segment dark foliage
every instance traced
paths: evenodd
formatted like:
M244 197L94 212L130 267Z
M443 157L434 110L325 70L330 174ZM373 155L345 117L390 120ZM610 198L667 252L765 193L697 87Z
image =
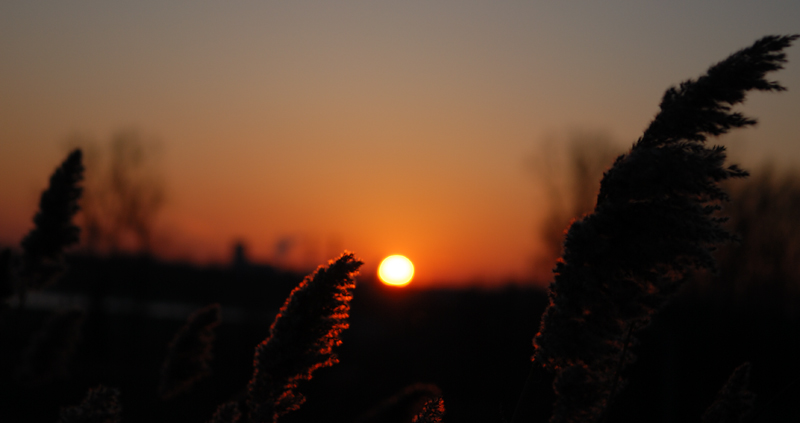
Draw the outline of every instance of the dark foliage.
M751 367L749 363L744 363L735 370L726 383L717 395L715 402L711 405L702 418L702 423L740 423L745 421L754 406L755 395L747 389L750 377L750 371Z
M10 248L7 248L0 250L0 302L10 297L14 292L14 275L13 271L14 267L14 257Z
M62 409L59 421L59 423L120 423L121 406L119 402L119 391L101 385L89 390L86 396L80 405Z
M85 319L85 311L78 309L74 309L56 313L49 318L39 332L33 335L29 345L23 355L21 364L18 370L18 377L23 384L29 386L39 386L48 384L61 379L65 379L68 375L69 364L75 353L81 334L81 328Z
M660 105L661 111L647 129L639 143L664 146L673 143L689 147L693 141L702 142L709 136L717 136L727 133L730 129L753 125L756 121L737 112L731 112L731 106L743 102L747 91L753 90L766 91L782 91L786 90L779 83L764 79L766 73L782 69L786 60L784 51L799 35L792 36L767 36L757 41L751 46L735 53L708 70L706 74L695 81L689 80L684 82L677 88L673 87L667 90Z
M241 415L237 402L228 402L219 406L216 411L212 418L208 423L236 423L240 421Z
M188 318L186 323L175 335L169 345L167 356L162 366L161 373L161 380L158 391L161 399L168 399L188 390L197 382L210 374L210 365L213 357L212 350L215 335L214 331L220 323L220 304L212 304L196 311Z
M83 178L82 152L78 149L73 151L51 177L48 189L42 193L39 206L39 211L34 218L35 228L22 240L23 258L22 276L27 289L38 289L53 281L64 270L63 253L64 248L79 242L79 228L73 224L72 219L79 209L78 203L82 190L78 185Z
M422 411L413 418L412 423L442 423L442 418L445 412L444 402L442 398L436 398L426 402L423 406Z
M602 417L609 401L624 383L619 374L634 358L629 347L637 342L632 334L647 326L651 317L677 289L691 269L715 267L711 252L715 246L734 237L719 225L726 219L715 215L726 196L718 184L727 178L743 177L748 174L734 165L724 168L725 148L719 146L707 147L704 143L707 137L726 133L729 129L751 125L756 121L731 110L731 106L742 102L748 90L779 91L784 87L764 79L765 73L782 68L786 56L782 52L796 37L767 36L710 68L705 76L668 90L661 103L661 111L627 155L621 155L603 178L594 212L572 224L566 237L563 257L555 267L555 280L550 288L550 304L542 318L540 331L534 339L536 363L555 373L554 387L558 395L551 422L593 422Z
M367 411L358 418L354 423L404 423L411 420L422 411L423 405L432 399L441 397L441 391L436 385L426 384L414 384L407 387L400 392L385 400Z
M257 346L254 361L254 373L248 387L249 422L277 421L280 416L297 409L305 401L305 397L297 391L298 382L311 379L313 372L320 368L331 366L339 361L332 349L341 344L340 334L348 325L351 291L355 286L354 278L362 262L356 259L352 253L346 252L335 261L331 261L327 267L320 266L313 274L305 278L292 292L280 310L271 327L269 337Z

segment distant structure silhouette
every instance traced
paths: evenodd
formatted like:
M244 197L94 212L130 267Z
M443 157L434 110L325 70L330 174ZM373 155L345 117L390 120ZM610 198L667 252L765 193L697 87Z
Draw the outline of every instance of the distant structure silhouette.
M234 242L233 249L232 266L237 269L246 269L251 265L251 261L248 257L246 244L242 240Z

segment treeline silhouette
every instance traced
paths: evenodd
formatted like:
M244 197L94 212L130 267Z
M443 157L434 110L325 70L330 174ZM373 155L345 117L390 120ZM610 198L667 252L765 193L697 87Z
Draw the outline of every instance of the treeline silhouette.
M66 143L74 148L79 148L83 152L87 171L81 203L81 213L78 217L83 229L83 247L91 253L109 252L114 253L126 252L153 253L157 241L156 237L158 215L162 209L167 198L167 191L160 171L155 160L158 150L158 143L133 127L116 131L105 145L101 145L87 135L73 134Z
M348 251L304 278L264 266L240 265L220 270L161 263L149 256L67 256L64 250L78 241L78 227L72 222L80 201L83 170L81 150L73 151L51 177L49 187L42 195L34 229L22 241L20 251L5 248L0 255L0 327L1 415L4 421L111 422L127 421L245 422L342 421L373 422L508 421L593 422L642 420L724 422L797 420L793 382L800 374L796 341L800 322L781 307L742 308L713 296L715 282L702 283L698 270L755 278L763 265L776 286L793 284L792 253L769 249L770 238L794 231L791 218L780 211L797 203L790 183L761 182L776 190L750 206L740 200L734 225L747 249L727 248L717 265L713 251L738 237L723 226L722 204L730 199L721 182L747 176L747 171L725 163L725 148L706 145L707 139L756 122L731 109L751 90L778 91L785 89L764 76L783 67L784 51L798 36L767 36L710 68L704 76L666 91L660 111L641 138L605 172L593 210L570 225L548 294L513 286L499 291L436 291L392 290L365 276L355 286L360 261ZM766 213L786 228L771 232L755 223ZM694 295L679 295L681 286L691 283L707 288L687 290ZM53 312L61 300L80 307ZM753 256L758 264L752 272L744 263ZM749 198L756 194L744 188L734 194ZM762 205L779 198L779 210ZM754 391L770 399L759 403Z

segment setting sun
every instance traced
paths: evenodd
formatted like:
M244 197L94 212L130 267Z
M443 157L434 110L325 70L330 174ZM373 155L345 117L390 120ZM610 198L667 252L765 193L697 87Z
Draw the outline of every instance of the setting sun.
M408 284L411 280L414 274L414 267L411 261L403 255L393 255L384 259L379 266L378 274L383 283L394 286L403 286Z

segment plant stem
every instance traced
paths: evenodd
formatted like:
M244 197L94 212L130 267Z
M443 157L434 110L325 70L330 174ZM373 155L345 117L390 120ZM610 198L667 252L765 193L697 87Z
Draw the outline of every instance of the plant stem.
M527 378L510 423L530 423L538 420L545 421L548 419L551 412L554 397L552 389L553 376L540 365L534 361Z

